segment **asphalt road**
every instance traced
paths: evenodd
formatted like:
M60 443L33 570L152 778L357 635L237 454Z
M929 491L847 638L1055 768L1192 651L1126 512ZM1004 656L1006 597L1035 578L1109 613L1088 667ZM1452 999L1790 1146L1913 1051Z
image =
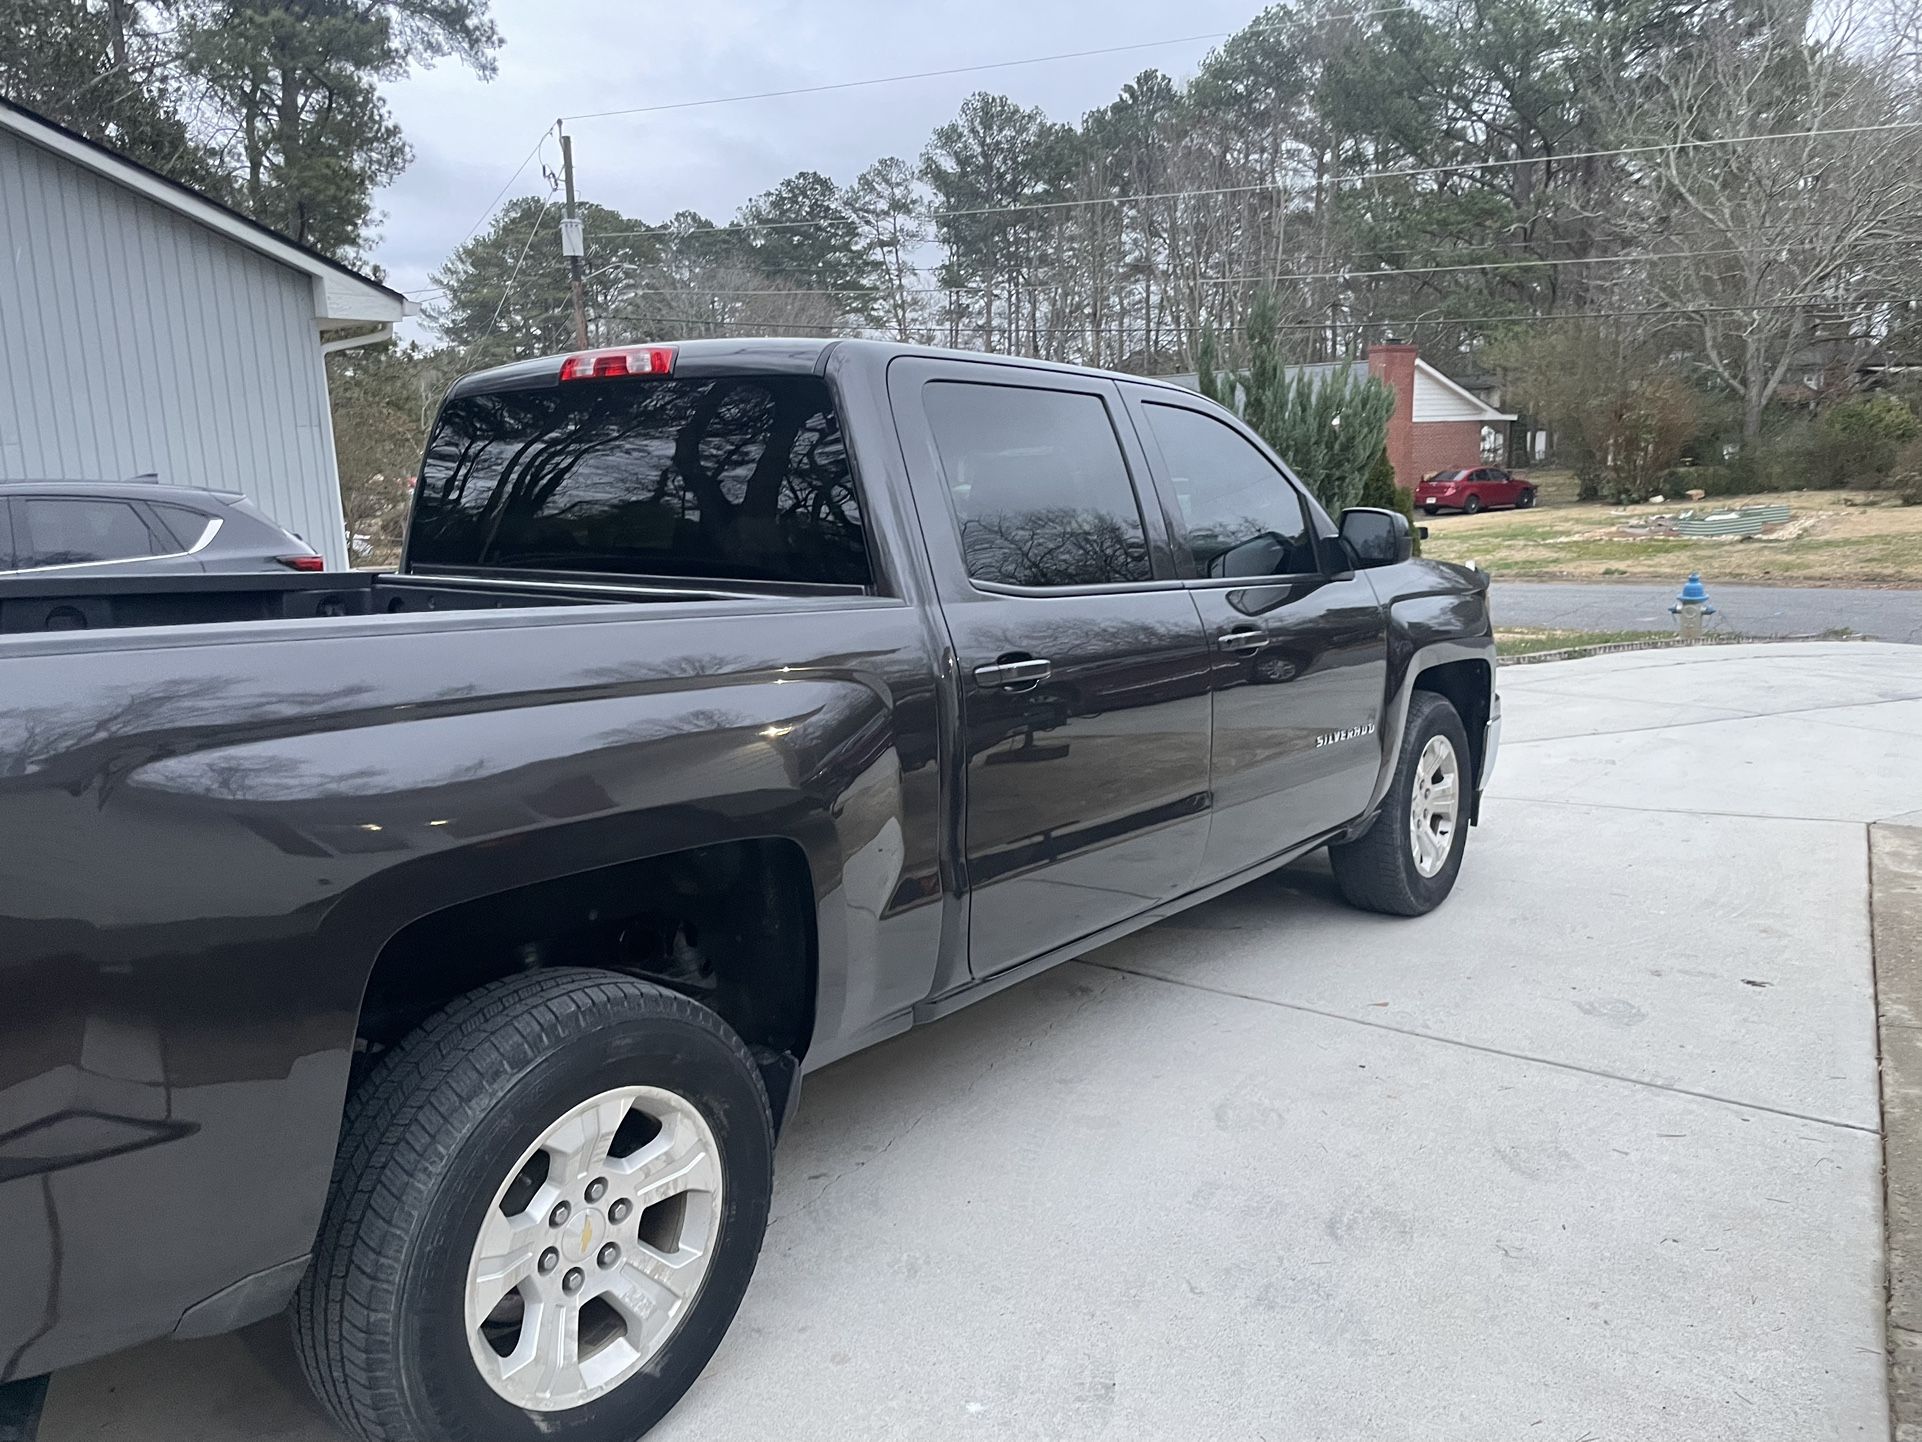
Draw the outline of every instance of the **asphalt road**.
M1711 577L1705 579L1711 603L1719 610L1711 625L1743 635L1759 637L1814 636L1845 629L1859 637L1922 645L1922 590L1848 589L1718 584ZM1686 577L1678 575L1673 582L1582 583L1495 581L1492 594L1497 625L1507 627L1604 631L1674 629L1668 610Z
M1348 911L1319 860L1292 867L811 1077L780 1153L777 1195L757 1278L722 1350L652 1442L747 1438L1636 1438L1638 1442L1888 1437L1881 1132L1866 822L1922 813L1922 649L1831 643L1635 653L1505 670L1506 739L1484 818L1450 903L1412 922ZM42 1442L332 1442L299 1390L284 1337L270 1324L233 1338L149 1346L55 1379Z

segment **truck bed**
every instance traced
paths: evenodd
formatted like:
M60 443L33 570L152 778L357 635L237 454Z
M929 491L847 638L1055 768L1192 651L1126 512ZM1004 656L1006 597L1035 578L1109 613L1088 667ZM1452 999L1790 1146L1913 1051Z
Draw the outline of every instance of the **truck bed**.
M25 576L0 580L0 633L25 633L478 610L645 602L732 600L794 594L794 588L771 587L707 588L672 580L585 581L577 577L416 576L372 571L318 573L248 573L70 578Z

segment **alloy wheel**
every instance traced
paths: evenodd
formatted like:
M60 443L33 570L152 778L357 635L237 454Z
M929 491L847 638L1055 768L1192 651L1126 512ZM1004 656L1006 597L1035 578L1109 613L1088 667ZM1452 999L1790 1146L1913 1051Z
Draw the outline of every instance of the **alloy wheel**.
M1410 845L1416 869L1424 879L1437 875L1447 862L1459 817L1461 791L1459 762L1455 748L1447 735L1431 736L1420 753L1412 790L1410 810Z
M626 1382L660 1351L689 1313L717 1248L723 1179L719 1151L711 1125L687 1099L662 1088L627 1085L581 1102L550 1125L508 1173L487 1211L468 1266L464 1317L473 1360L490 1387L507 1402L530 1411L551 1412L582 1406Z

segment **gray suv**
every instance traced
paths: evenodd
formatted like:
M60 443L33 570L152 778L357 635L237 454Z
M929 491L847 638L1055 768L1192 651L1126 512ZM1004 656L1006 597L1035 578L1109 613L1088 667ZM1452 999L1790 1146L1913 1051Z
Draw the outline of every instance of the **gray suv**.
M32 481L0 483L0 575L58 570L73 576L161 573L321 571L326 561L299 537L278 526L237 492L192 488L138 479L124 482Z

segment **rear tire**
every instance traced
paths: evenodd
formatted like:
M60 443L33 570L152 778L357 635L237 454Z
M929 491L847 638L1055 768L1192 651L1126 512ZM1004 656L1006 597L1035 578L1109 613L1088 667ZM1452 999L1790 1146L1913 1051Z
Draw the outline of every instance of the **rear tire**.
M1437 515L1440 509L1439 505L1431 504L1426 504L1424 508L1425 513L1431 517Z
M385 1054L350 1099L316 1256L292 1306L297 1352L316 1395L346 1433L376 1442L630 1442L650 1429L683 1396L719 1345L748 1286L763 1238L772 1185L772 1117L758 1070L737 1036L710 1010L656 985L609 973L559 968L504 980L456 1000ZM522 1328L530 1328L517 1386L535 1400L525 1408L496 1375L514 1367ZM502 1297L478 1326L471 1318L490 1277ZM699 1219L699 1242L688 1245L687 1216Z
M1460 869L1467 840L1472 764L1464 727L1452 704L1436 693L1418 690L1412 693L1393 780L1370 829L1358 839L1328 848L1334 875L1345 899L1357 908L1391 915L1416 916L1432 910L1450 895ZM1452 757L1454 805L1446 836L1430 843L1430 858L1439 857L1438 867L1426 875L1414 837L1421 808L1426 807L1432 832L1439 757Z
M1479 495L1471 495L1466 498L1463 509L1466 514L1473 515L1479 513L1483 508L1483 504Z

